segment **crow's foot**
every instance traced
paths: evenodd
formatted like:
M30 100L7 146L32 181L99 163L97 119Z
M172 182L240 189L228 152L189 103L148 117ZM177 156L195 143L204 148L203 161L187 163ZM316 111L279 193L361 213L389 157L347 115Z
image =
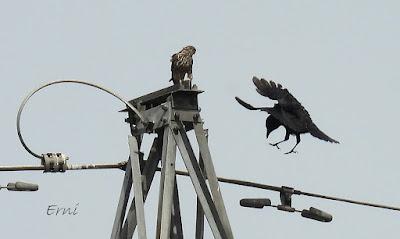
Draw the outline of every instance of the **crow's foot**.
M280 149L278 145L279 143L280 142L276 143L273 144L271 143L268 143L272 146L277 147L277 149Z
M297 151L291 150L291 151L284 153L286 154L297 153Z

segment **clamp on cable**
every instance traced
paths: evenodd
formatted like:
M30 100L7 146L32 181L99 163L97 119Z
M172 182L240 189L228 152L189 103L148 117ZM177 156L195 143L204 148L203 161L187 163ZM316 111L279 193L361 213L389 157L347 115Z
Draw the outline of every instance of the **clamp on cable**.
M45 153L47 154L42 154L42 164L44 167L44 172L50 172L54 173L59 172L64 172L66 171L68 167L67 165L67 161L69 158L68 156L62 153Z
M277 208L279 210L290 212L295 212L295 208L292 207L291 199L295 189L290 187L284 186L281 187L280 195L281 205L278 205Z

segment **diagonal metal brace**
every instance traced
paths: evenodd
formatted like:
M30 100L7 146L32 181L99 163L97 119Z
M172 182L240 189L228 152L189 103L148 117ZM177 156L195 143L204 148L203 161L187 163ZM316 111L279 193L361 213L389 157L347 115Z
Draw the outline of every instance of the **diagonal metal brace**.
M143 172L143 181L144 179L143 188L143 200L145 201L147 197L148 192L151 186L157 167L159 161L161 156L160 157L159 149L161 148L159 139L155 138L152 145L149 155L144 167ZM134 232L137 225L136 214L135 203L135 199L132 199L131 205L122 228L121 237L123 239L129 239L133 237Z
M140 168L139 155L138 142L136 138L132 136L128 136L128 139L130 151L132 178L134 192L135 198L135 205L137 221L138 229L138 239L147 239L146 232L144 210L143 195L142 180ZM126 169L129 170L129 168Z
M177 127L173 135L183 159L186 167L188 171L197 195L200 201L204 211L207 220L210 226L212 232L215 238L227 239L227 236L219 215L211 196L204 178L191 146L182 122L176 117L175 120L177 124Z
M214 166L212 160L210 150L208 146L208 141L203 127L203 123L194 123L194 128L199 147L202 159L203 159L205 170L210 188L216 208L221 218L224 227L227 234L228 238L233 239L233 235L229 220L227 214L220 188Z

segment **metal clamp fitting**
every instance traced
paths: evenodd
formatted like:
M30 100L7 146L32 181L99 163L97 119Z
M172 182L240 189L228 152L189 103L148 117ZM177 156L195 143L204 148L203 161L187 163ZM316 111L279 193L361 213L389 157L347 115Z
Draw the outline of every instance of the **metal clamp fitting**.
M294 188L289 187L285 186L282 186L281 188L280 195L281 203L283 206L287 206L291 207L291 198L294 193Z
M62 153L45 153L47 154L43 154L42 164L44 167L44 172L54 172L52 173L59 172L65 172L67 168L67 161L69 158L68 156Z

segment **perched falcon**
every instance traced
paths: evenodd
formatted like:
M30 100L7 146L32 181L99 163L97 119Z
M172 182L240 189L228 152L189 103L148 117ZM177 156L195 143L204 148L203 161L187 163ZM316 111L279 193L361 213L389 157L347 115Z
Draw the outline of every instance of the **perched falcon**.
M169 81L173 81L174 84L181 84L184 79L186 74L187 74L189 79L190 79L190 86L193 77L192 72L193 58L192 58L196 51L195 47L189 45L189 46L184 47L180 52L173 54L170 61L171 61L171 67L172 77Z
M313 136L325 141L333 143L339 143L339 142L331 138L321 131L313 122L308 112L294 96L290 94L287 89L283 89L281 85L271 81L267 81L263 79L258 79L257 77L253 77L253 82L256 87L256 91L260 94L273 100L277 100L279 102L272 107L254 107L235 96L235 98L241 105L250 110L258 110L267 112L269 115L266 120L267 138L271 132L280 126L284 126L286 130L286 134L283 140L270 145L278 147L279 144L288 140L291 134L296 136L296 144L287 154L296 152L294 150L300 141L300 134L309 133Z

